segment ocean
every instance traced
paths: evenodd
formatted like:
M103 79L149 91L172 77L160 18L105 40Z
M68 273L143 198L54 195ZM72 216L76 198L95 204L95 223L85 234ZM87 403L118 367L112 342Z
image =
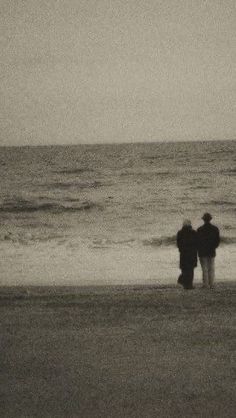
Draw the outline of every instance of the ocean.
M183 218L191 218L194 229L202 224L201 217L204 212L210 212L216 225L220 228L222 242L216 256L216 281L235 280L236 266L236 141L211 142L130 144L21 147L0 147L0 160L1 187L0 194L0 248L1 266L0 285L76 285L175 284L179 273L178 253L175 243L176 232L182 227ZM195 282L201 281L201 270L199 265L195 271Z

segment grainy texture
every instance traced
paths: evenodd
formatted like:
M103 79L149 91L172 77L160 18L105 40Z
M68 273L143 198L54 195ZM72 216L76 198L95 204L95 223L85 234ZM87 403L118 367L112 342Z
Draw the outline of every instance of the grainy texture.
M18 147L0 148L0 239L1 271L0 284L10 286L49 285L82 285L175 284L178 273L179 255L176 246L176 235L185 217L191 219L194 230L202 224L201 216L208 210L213 216L213 223L220 228L221 244L217 250L216 275L218 281L235 280L236 262L236 218L235 214L236 200L236 141L191 142L174 143L87 145L52 147ZM194 270L195 281L201 281L201 270L200 266Z
M235 393L235 357L236 335L235 330L236 284L221 284L215 291L205 291L199 288L189 292L174 288L140 287L80 288L0 288L1 310L1 399L0 416L5 418L42 417L80 417L84 418L153 417L234 417L236 408Z

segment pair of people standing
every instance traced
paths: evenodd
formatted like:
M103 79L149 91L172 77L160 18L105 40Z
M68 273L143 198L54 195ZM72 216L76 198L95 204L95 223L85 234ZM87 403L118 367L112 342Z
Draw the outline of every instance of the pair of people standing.
M197 265L198 254L202 269L203 283L203 288L213 288L215 276L215 269L214 265L215 263L216 249L219 245L220 241L219 229L214 225L211 224L212 217L209 213L205 213L202 218L205 223L195 231L192 227L190 220L185 220L182 228L177 235L177 244L180 254L180 263L181 275L179 276L178 283L182 284L185 289L192 289L193 285L194 269Z

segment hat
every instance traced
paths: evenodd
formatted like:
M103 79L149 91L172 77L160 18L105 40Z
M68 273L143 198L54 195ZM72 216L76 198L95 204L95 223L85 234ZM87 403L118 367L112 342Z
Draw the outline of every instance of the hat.
M209 213L205 213L202 217L202 219L206 221L210 221L212 218L211 214Z
M185 219L183 222L183 225L184 227L191 226L191 221L189 219Z

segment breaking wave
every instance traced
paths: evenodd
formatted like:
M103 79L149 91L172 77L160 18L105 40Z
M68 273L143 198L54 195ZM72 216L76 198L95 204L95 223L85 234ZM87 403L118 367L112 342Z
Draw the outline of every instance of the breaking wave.
M149 239L143 240L143 245L158 246L156 247L163 246L168 246L175 245L176 241L176 237L175 235L173 236L161 237L157 238L153 237Z
M149 239L143 240L143 245L158 247L163 246L167 247L168 246L172 246L176 245L176 237L175 235L173 236L159 237L157 238L153 237ZM236 244L236 237L222 236L221 237L221 244L225 245Z
M236 168L234 168L232 169L222 170L221 173L223 174L230 175L234 176L232 175L236 175Z
M220 205L218 206L224 205L235 206L236 203L231 201L221 200L213 200L209 203L211 203L215 205Z
M54 212L52 213L69 212L84 211L94 209L102 209L101 205L91 201L85 201L79 202L75 200L73 205L64 204L48 202L38 202L22 200L12 201L8 201L3 203L0 207L0 213L23 213L46 212Z
M32 244L35 242L45 242L53 240L65 240L65 236L56 232L51 231L47 233L45 229L43 233L43 234L39 231L35 232L23 231L16 233L18 232L6 232L1 234L0 236L0 240L3 241L21 244L28 245L28 244Z
M82 182L75 181L73 182L64 181L60 181L53 183L49 184L45 184L48 189L67 189L71 188L82 189L88 189L101 187L106 185L99 181L94 181L88 182L90 181Z
M64 168L66 169L58 170L53 171L58 174L80 174L86 172L90 172L94 171L93 169L89 168L76 168L68 169Z
M221 239L221 244L236 244L236 237L232 237L222 236Z

